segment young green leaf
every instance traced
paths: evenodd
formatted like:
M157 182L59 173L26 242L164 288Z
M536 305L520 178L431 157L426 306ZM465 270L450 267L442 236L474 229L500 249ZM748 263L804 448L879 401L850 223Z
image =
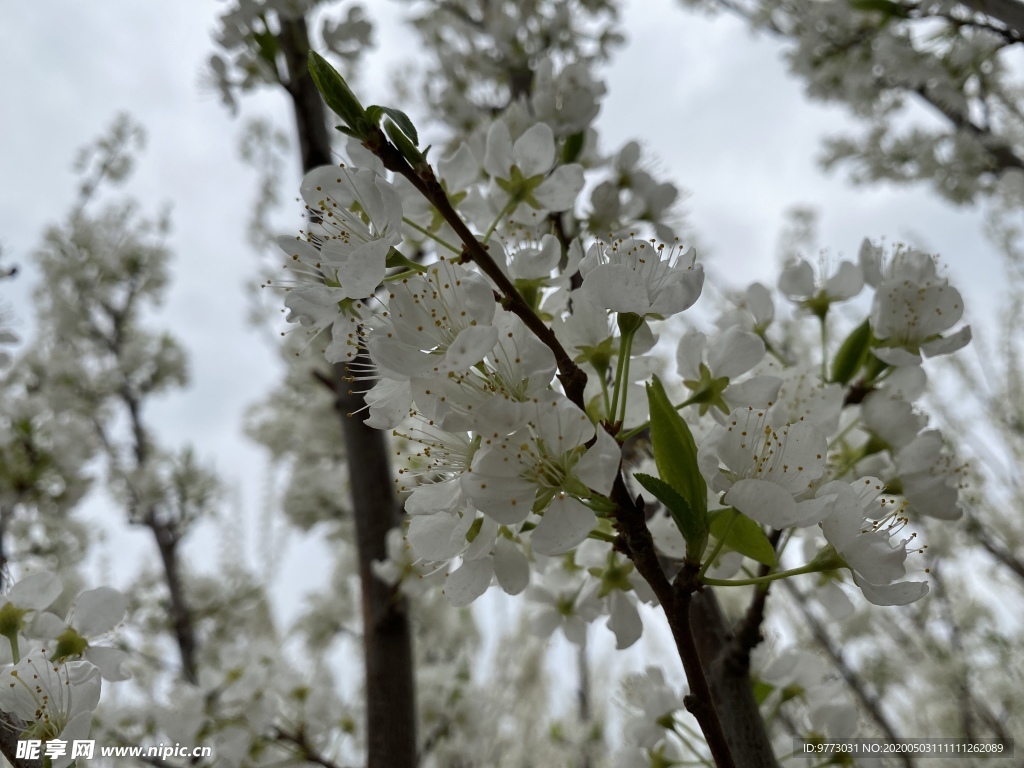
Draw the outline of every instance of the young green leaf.
M414 146L418 146L418 133L410 118L403 111L390 107L381 107L382 110L412 142Z
M711 534L721 541L724 535L725 547L768 566L774 566L776 561L774 549L759 525L751 519L732 509L725 509L712 511L708 516L708 523Z
M651 437L655 461L660 477L667 482L686 500L694 514L700 518L707 517L707 495L706 484L697 464L697 448L690 429L670 401L659 379L656 375L647 387L649 404Z
M344 79L328 61L314 51L310 51L308 63L310 73L327 106L344 120L348 128L357 133L365 131L365 110L350 89Z
M665 505L686 543L686 559L693 563L699 563L708 540L708 529L706 516L695 514L687 501L670 485L662 479L642 473L635 473L634 478Z

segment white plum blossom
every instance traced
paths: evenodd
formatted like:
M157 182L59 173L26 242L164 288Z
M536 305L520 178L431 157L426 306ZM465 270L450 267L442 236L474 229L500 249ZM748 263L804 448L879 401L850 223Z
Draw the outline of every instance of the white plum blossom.
M763 284L754 282L750 285L736 301L735 308L723 312L716 321L717 326L722 329L734 326L738 326L754 333L763 338L767 330L774 320L775 310L771 293Z
M765 343L759 336L738 326L731 326L714 335L710 341L705 334L695 330L688 331L680 340L676 354L677 372L692 394L689 401L700 406L701 416L714 406L723 414L741 406L766 407L777 398L781 380L775 376L752 376L741 382L734 381L760 364L765 354Z
M575 164L555 166L556 148L552 129L546 123L537 123L525 131L513 144L508 126L503 119L497 119L488 130L483 167L510 200L510 204L516 207L525 202L538 216L550 211L564 211L572 208L584 182L582 166Z
M698 453L698 463L710 490L723 494L721 501L758 522L776 528L811 525L820 521L826 512L830 498L797 498L807 494L824 472L827 452L826 438L816 427L806 422L773 426L766 411L749 407L735 410L701 444Z
M832 481L819 489L819 496L832 497L833 501L829 512L822 522L822 529L826 539L853 573L854 580L869 601L877 605L904 605L924 597L929 590L926 582L898 582L906 573L907 545L914 539L913 534L893 545L892 537L904 527L906 520L891 500L881 497L883 485L877 478L867 477L850 484L842 481Z
M330 281L332 277L345 292L347 298L359 299L371 295L382 281L386 270L385 261L391 248L399 244L402 238L402 210L400 197L391 184L371 170L326 167L311 170L302 181L300 192L316 222L306 242L285 240L281 244L284 251L308 267L321 270Z
M774 689L765 704L769 709L778 705L784 697L796 697L806 704L806 721L811 733L828 736L834 739L850 737L857 733L857 709L844 687L835 677L833 669L820 657L808 651L796 648L786 648L772 657L767 650L756 650L752 660L755 666L764 666L756 674L759 679L771 685Z
M608 495L621 459L619 444L604 430L598 428L596 442L589 449L583 445L595 437L595 428L585 413L563 396L552 393L551 397L534 401L528 427L483 445L474 455L470 470L461 476L462 491L478 509L503 525L514 525L523 522L533 510L544 515L530 535L531 544L537 552L550 555L567 551L584 540L596 524L595 513L583 503L593 494Z
M578 646L585 646L588 625L602 614L601 606L593 586L585 589L585 572L570 572L561 567L555 567L546 572L541 583L532 585L526 590L526 597L538 607L531 613L530 626L533 634L545 638L561 628L567 639Z
M456 264L442 261L431 266L424 275L404 279L391 289L387 314L374 318L374 326L367 339L367 347L375 364L394 379L440 374L467 369L481 360L497 343L497 332L491 325L496 307L491 289L480 275Z
M623 680L622 687L625 700L631 712L623 727L625 739L630 744L647 749L653 749L675 731L676 712L685 712L684 694L667 684L663 671L658 667L650 666L641 674L630 674Z
M114 682L130 679L130 675L121 668L128 659L128 653L117 648L95 645L90 641L104 637L114 630L124 619L128 604L127 597L118 590L106 586L81 592L64 622L52 613L39 613L29 629L32 636L54 642L54 651L58 658L83 658L97 667L104 679Z
M807 261L800 259L785 267L779 279L778 288L786 297L819 316L823 316L831 304L852 299L864 288L864 276L861 268L848 261L842 261L835 273L819 282L815 280L814 270Z
M949 284L947 279L939 276L933 256L911 249L897 249L883 267L882 251L865 240L860 253L860 261L867 282L876 288L870 319L873 336L883 343L872 350L876 357L891 365L900 366L920 364L922 354L929 357L953 353L965 345L972 339L969 325L947 336L941 335L959 322L963 314L963 300L958 290Z
M28 654L12 668L0 673L4 681L0 685L0 710L16 717L26 724L26 729L18 738L27 739L73 741L88 738L94 712L98 704L101 690L101 680L98 668L85 660L57 663L48 660L46 649L40 648ZM69 749L64 755L52 759L52 768L66 768L72 761Z
M593 304L615 312L666 317L677 314L691 307L700 296L704 280L703 266L695 263L697 251L692 247L681 254L674 245L665 254L665 246L628 237L618 239L609 244L595 242L588 250L580 265L580 272L583 279L581 291Z

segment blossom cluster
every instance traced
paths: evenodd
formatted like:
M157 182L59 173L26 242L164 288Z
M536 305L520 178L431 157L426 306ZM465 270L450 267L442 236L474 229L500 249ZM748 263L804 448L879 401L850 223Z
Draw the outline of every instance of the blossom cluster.
M65 590L59 578L50 572L36 572L13 584L5 595L0 596L0 633L7 641L0 646L0 672L5 682L0 687L0 717L4 722L0 727L15 728L22 739L71 741L88 737L94 713L99 701L102 681L115 682L130 679L123 667L128 658L127 651L97 643L109 635L124 620L128 599L117 590L105 586L80 593L64 617L48 610ZM53 768L63 768L72 762L71 755L66 754L52 759Z
M451 604L467 606L495 582L508 594L526 593L541 605L534 625L545 634L559 626L581 643L580 625L605 614L622 647L639 637L636 599L657 602L628 560L609 546L618 532L613 487L653 462L661 470L666 457L644 458L643 437L656 419L644 395L644 383L664 368L652 351L661 329L697 302L705 279L694 250L623 232L594 237L578 226L571 237L555 223L572 222L583 185L583 167L566 161L550 125L538 121L514 135L508 122L497 117L476 141L464 142L438 164L438 184L504 280L465 253L455 227L403 176L390 177L379 158L351 140L352 165L314 169L300 187L311 223L298 238L281 238L291 279L283 284L289 320L307 328L332 363L345 363L365 395L367 424L390 432L407 461L395 483L409 518L380 574L396 580L440 581ZM657 513L649 525L664 556L703 558L701 576L725 584L749 557L772 565L777 576L846 571L870 602L886 605L910 603L928 592L924 581L905 581L908 557L923 552L912 531L914 517L956 518L960 468L913 403L924 391L923 358L952 353L969 341L960 293L939 274L934 257L902 246L889 253L865 240L857 258L820 277L805 260L787 266L778 289L803 314L820 322L825 340L818 360L790 360L770 340L776 309L770 289L752 284L703 332L687 322L676 353L677 379L666 380L675 413L699 444L689 460L702 480L696 506L707 507L706 534L697 547L683 524ZM867 285L875 292L866 319L839 345L827 341L834 303L855 301ZM806 561L785 571L764 535L774 529L804 542ZM560 349L588 374L582 399L560 385ZM739 530L755 531L759 553L737 542ZM622 462L640 439L640 466ZM528 321L544 322L551 336L539 335Z

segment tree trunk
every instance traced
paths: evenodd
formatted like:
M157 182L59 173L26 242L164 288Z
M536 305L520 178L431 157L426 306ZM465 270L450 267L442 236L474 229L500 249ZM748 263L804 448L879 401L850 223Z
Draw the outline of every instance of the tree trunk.
M749 655L744 663L728 651L732 646L732 634L711 587L702 592L693 594L690 606L690 616L693 634L715 707L737 768L778 768L770 740L754 696L749 671Z
M417 764L416 713L412 641L407 602L398 591L374 575L371 564L386 557L386 537L389 530L401 523L400 511L392 490L393 480L385 438L380 431L366 426L357 414L366 405L362 394L353 391L345 365L333 366L334 393L346 446L362 593L366 712L367 768L413 768ZM303 18L282 21L280 40L288 68L288 90L292 98L304 171L333 163L325 107L306 65L309 46L307 25Z

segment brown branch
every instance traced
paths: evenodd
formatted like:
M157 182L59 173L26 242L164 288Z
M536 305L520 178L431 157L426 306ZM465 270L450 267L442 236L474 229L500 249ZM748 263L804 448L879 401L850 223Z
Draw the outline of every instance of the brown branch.
M1024 583L1024 562L1002 543L993 540L980 522L974 517L965 518L965 529L968 535L972 538L997 561L1012 571L1020 580Z
M683 699L687 710L694 715L708 744L717 768L738 768L714 703L702 660L695 641L691 621L690 607L694 589L692 566L686 564L673 585L663 571L641 506L632 501L620 471L612 491L612 500L616 503L615 524L620 533L618 548L627 554L640 574L648 583L658 598L669 624L688 682L690 694Z
M340 764L333 761L319 753L309 742L303 730L293 732L275 726L273 736L277 741L289 744L298 748L301 758L306 762L317 764L325 768L346 768Z
M1016 0L968 0L961 4L972 11L981 13L1000 22L1015 34L1018 39L1024 38L1024 4Z

